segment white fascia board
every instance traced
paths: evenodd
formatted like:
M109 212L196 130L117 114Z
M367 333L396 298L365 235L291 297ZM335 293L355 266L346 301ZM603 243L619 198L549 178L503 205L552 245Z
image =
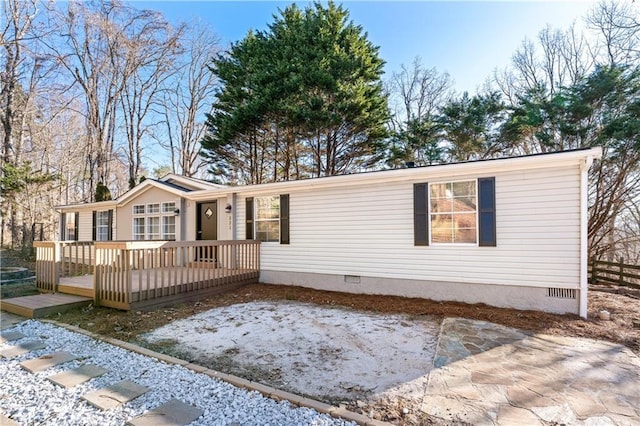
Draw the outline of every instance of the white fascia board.
M301 190L330 187L335 188L366 184L374 184L382 182L413 181L472 174L478 175L515 170L530 170L544 168L576 165L588 158L596 159L601 157L603 150L599 147L587 149L519 157L448 164L411 168L397 169L327 177L253 185L230 187L216 191L194 191L188 194L187 198L195 201L206 200L229 193L248 195Z
M98 210L117 206L117 200L107 200L109 201L95 202L91 203L75 204L54 206L55 210L61 213L66 212L71 212L83 210Z
M91 209L92 210L102 209L112 207L120 207L128 202L128 200L136 196L139 196L153 187L163 190L179 197L183 197L189 192L182 191L159 183L153 180L145 180L145 181L121 195L118 199L106 201L90 203L55 206L55 210L62 212L66 212Z

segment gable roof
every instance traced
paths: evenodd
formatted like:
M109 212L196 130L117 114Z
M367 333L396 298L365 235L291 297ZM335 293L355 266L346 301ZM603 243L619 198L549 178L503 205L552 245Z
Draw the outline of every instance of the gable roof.
M246 194L307 189L326 187L333 187L350 186L360 184L379 184L383 182L438 178L444 176L480 173L489 173L501 171L550 167L561 165L574 165L589 159L596 159L602 157L602 147L589 147L577 149L546 153L542 153L511 157L479 160L455 163L449 163L418 167L371 171L358 173L297 180L221 188L219 194L236 193L242 193ZM208 191L195 191L189 194L190 199L198 201L210 198L212 194Z
M158 180L169 184L173 184L184 188L194 190L201 190L222 188L226 188L228 186L224 185L214 184L203 180L191 177L184 176L172 173L169 173Z
M583 160L596 159L602 156L602 147L591 147L564 151L533 154L514 157L479 160L400 169L383 170L299 180L240 186L218 185L201 180L170 173L157 180L149 178L120 196L116 200L92 203L56 206L59 211L79 208L120 206L133 197L156 187L180 197L184 197L195 201L210 199L216 195L223 196L233 193L263 193L267 191L299 190L310 188L349 186L359 184L377 184L384 182L418 179L427 179L444 175L452 175L470 173L484 173L495 171L515 170L523 168L539 168L563 164L574 165Z
M109 208L115 206L120 206L124 204L134 197L142 194L150 189L155 187L180 197L184 197L189 193L195 191L208 191L228 188L224 185L215 184L201 180L170 173L159 179L146 179L133 188L122 194L116 199L102 202L84 203L54 206L56 210L63 211L71 209L86 208Z

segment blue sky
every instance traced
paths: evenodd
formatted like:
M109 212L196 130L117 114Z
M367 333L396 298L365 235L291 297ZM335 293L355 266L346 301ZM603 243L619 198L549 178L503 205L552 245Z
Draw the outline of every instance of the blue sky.
M525 37L535 38L538 32L548 24L553 27L565 29L574 21L582 27L585 14L594 3L593 1L493 1L344 1L343 6L349 10L351 20L363 27L371 41L380 47L380 55L387 63L385 70L387 75L400 69L401 64L410 64L416 56L420 56L424 65L446 71L454 78L456 90L475 92L496 67L501 68L509 64L512 55ZM136 7L160 10L172 23L181 20L191 21L199 19L209 23L225 44L242 39L250 29L265 30L279 9L283 9L293 2L247 1L140 1L132 2ZM301 7L305 7L309 2L295 2Z

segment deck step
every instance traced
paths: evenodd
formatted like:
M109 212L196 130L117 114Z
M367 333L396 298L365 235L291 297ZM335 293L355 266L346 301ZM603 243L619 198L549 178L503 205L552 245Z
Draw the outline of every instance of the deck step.
M176 399L171 400L144 414L136 417L128 421L125 425L134 426L182 426L187 425L194 421L204 414L204 410L194 406L185 403Z
M85 383L93 378L101 376L107 373L108 370L92 364L86 364L72 370L63 372L46 378L53 383L66 388L71 388L79 384Z
M23 369L33 373L46 370L57 365L65 363L77 359L77 357L69 352L60 351L49 354L43 355L37 358L21 362L20 365Z
M97 408L104 410L113 409L146 393L150 389L134 382L125 380L114 384L108 387L96 391L90 392L82 396L81 398Z
M0 300L0 309L2 310L29 318L38 318L53 314L64 312L74 308L87 306L93 303L93 298L55 293L41 294Z
M63 284L59 284L57 289L58 293L80 296L85 297L94 298L95 292L93 288L84 287L80 287L72 284Z
M9 358L14 358L29 352L46 348L46 346L43 342L39 341L32 341L30 342L26 342L16 346L11 346L0 351L0 357Z

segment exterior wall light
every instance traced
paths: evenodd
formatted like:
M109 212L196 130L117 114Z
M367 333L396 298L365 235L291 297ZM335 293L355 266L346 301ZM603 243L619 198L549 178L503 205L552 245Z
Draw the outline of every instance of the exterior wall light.
M180 210L176 208L174 211L174 215L178 216L180 212Z
M225 212L227 213L231 213L232 209L232 208L231 204L227 204L225 208Z

